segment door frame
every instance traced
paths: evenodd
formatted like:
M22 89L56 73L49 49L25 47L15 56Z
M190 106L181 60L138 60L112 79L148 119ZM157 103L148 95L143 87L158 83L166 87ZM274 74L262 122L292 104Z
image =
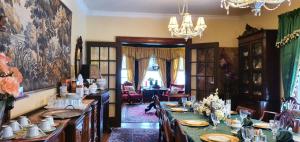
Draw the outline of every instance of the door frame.
M117 36L116 39L116 53L117 59L116 78L116 113L115 118L116 116L116 121L114 125L112 126L116 127L120 127L121 125L121 114L122 108L121 89L121 82L120 78L121 78L122 58L122 46L125 45L130 46L149 47L188 47L188 44L192 42L191 39L187 41L185 39L181 38L167 38L147 37L135 37L121 36Z

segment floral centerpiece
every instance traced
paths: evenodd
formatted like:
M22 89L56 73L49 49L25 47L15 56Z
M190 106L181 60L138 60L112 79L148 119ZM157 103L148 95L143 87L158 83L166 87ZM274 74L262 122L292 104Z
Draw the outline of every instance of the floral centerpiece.
M19 88L21 81L22 83L23 77L22 75L16 67L11 67L7 65L11 60L11 59L7 57L4 53L0 53L0 125L2 124L2 120L3 114L5 109L9 110L13 108L14 100L15 102L15 97L19 95Z
M198 107L197 111L200 113L204 114L204 115L208 116L212 113L215 113L219 120L223 120L225 116L224 113L225 104L223 100L219 98L218 94L218 90L217 88L214 94L210 94L208 97L203 99L202 104Z

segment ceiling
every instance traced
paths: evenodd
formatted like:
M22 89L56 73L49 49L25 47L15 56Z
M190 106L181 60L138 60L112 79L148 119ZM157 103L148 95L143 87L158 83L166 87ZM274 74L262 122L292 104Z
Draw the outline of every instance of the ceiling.
M162 14L177 14L178 12L178 0L84 0L86 4L89 11L111 13L137 13ZM189 12L195 15L226 15L226 10L221 8L220 7L220 0L189 0ZM243 15L249 13L249 10L243 9L230 9L230 15L235 16Z

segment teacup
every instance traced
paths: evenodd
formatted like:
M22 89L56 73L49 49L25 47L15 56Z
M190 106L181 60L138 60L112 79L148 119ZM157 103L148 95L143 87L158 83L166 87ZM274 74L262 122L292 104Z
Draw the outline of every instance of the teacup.
M32 124L28 126L28 129L26 133L26 137L28 138L32 138L40 136L41 134L45 135L43 131L40 129L39 129L37 125L33 124Z
M9 139L13 137L14 136L13 131L13 129L11 127L7 125L3 125L2 127L1 136L2 139Z
M10 126L12 128L13 132L17 132L21 130L23 127L15 120L11 120L10 123L9 127Z
M39 128L44 131L50 131L51 130L51 126L49 121L46 119L45 119L41 120L41 122L39 124Z
M45 119L49 122L51 126L54 126L55 124L53 116L45 116Z
M26 127L31 124L30 120L25 116L20 116L19 121L18 119L19 124L23 127Z

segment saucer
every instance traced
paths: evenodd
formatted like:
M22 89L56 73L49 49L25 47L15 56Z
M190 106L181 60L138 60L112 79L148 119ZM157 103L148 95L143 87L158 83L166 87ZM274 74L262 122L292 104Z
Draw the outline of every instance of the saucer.
M48 133L53 131L56 130L56 129L57 128L52 126L50 130L42 130L43 132Z
M33 139L40 138L45 136L47 136L41 133L39 135L32 137L30 137L26 135L25 134L24 139Z
M14 135L8 138L2 138L1 136L0 140L10 140L16 138L16 136Z

